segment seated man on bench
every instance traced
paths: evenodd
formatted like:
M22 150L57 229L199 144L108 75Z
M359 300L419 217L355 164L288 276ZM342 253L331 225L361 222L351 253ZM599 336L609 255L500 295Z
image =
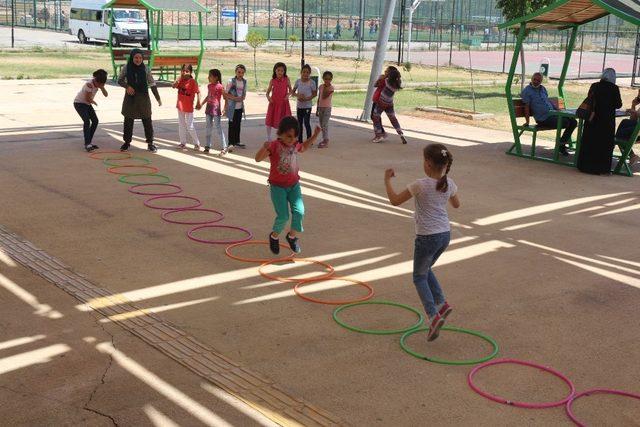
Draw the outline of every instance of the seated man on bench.
M625 140L629 139L634 131L638 121L639 112L635 109L640 103L640 89L638 95L632 102L631 108L628 110L631 118L622 120L622 121L618 127L616 134L616 138ZM632 165L639 161L640 157L631 150L629 154L629 164Z
M543 76L538 72L533 74L530 84L521 92L521 98L525 106L525 125L529 126L530 115L533 115L537 125L541 128L556 129L558 124L559 117L550 114L551 110L557 109L551 102L546 89L542 84ZM558 150L566 157L568 154L566 145L571 141L571 136L577 126L577 121L572 118L564 118L563 116L561 126L565 130L560 140L561 145Z

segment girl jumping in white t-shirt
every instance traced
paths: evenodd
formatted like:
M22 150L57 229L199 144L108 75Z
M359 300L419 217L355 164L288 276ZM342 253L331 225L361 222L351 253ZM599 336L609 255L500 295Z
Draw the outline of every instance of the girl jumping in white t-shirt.
M432 270L433 265L450 244L450 225L447 210L447 201L455 208L460 207L456 184L448 177L453 159L448 149L443 144L430 144L424 148L424 170L426 177L409 184L406 189L399 193L395 192L391 184L391 178L395 176L394 169L386 169L385 174L385 182L387 194L392 205L397 206L415 197L415 223L416 233L414 255L413 280L420 298L430 321L427 341L432 341L437 338L446 318L453 310L446 300L441 287Z

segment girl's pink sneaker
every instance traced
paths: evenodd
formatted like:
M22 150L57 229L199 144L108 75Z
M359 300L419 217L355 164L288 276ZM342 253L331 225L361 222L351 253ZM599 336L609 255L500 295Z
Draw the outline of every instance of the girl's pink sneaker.
M427 339L429 342L434 340L439 337L439 332L440 328L444 325L444 320L441 316L440 314L436 314L433 318L430 324Z

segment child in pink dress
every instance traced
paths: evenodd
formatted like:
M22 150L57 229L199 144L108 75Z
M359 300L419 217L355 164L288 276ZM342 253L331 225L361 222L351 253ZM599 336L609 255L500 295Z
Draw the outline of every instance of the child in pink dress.
M286 74L287 68L284 63L279 62L274 65L273 71L273 75L266 92L266 96L269 102L265 123L267 131L268 142L272 141L272 129L278 129L280 123L283 118L291 116L291 109L289 103L289 97L292 92L290 81Z

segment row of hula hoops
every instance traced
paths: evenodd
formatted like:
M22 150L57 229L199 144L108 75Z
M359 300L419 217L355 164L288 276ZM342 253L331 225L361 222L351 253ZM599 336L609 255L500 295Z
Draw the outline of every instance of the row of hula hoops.
M259 264L258 273L266 279L294 284L293 290L298 297L309 302L337 306L333 312L333 318L340 326L356 332L377 335L393 335L401 334L400 345L403 350L412 356L435 363L450 365L477 365L468 374L467 381L472 390L484 397L496 402L521 408L536 409L556 407L564 405L569 418L578 426L586 426L576 416L572 410L573 404L578 398L595 394L606 394L622 396L640 400L640 394L618 390L602 388L596 388L578 393L570 379L553 368L527 361L507 358L493 359L498 355L499 347L494 339L479 332L452 326L444 326L442 330L467 334L481 338L492 346L491 354L481 358L465 360L445 360L418 353L409 347L407 343L408 338L414 334L429 330L424 326L424 316L420 311L410 306L390 301L371 300L375 293L371 284L345 277L334 276L335 269L328 263L308 258L295 258L295 252L280 258L248 258L235 255L232 250L238 247L248 245L268 245L267 241L252 241L253 235L250 230L239 226L219 224L225 217L223 213L213 209L203 208L202 203L198 198L181 194L184 190L180 186L170 183L171 179L166 175L160 174L158 168L150 165L150 159L134 156L130 152L102 151L89 153L92 159L102 160L109 173L119 175L119 182L130 185L128 191L136 195L151 196L143 202L146 207L163 211L160 218L169 223L194 226L185 233L189 239L200 243L218 245L228 245L225 250L226 256L239 261ZM566 397L557 401L534 403L509 400L483 390L474 383L475 374L482 369L499 364L515 364L535 368L548 373L562 380L568 387L569 391ZM408 327L400 329L365 329L350 325L343 321L339 315L345 310L365 304L385 305L397 307L413 313L417 316L417 321ZM327 300L311 297L303 293L302 286L328 280L334 280L350 282L363 288L367 293L361 297L347 300ZM279 277L265 271L269 265L283 261L309 263L321 266L326 272L310 278ZM224 229L238 231L244 235L240 238L233 240L212 240L198 237L197 233L204 229ZM175 218L186 211L206 213L212 215L209 219L188 221ZM164 201L177 199L187 201L184 207L171 207L160 204ZM150 191L151 187L161 187L167 191L157 192ZM158 182L146 182L151 177ZM140 177L144 177L145 182L139 182ZM127 164L117 163L125 159ZM287 245L281 244L287 250Z

